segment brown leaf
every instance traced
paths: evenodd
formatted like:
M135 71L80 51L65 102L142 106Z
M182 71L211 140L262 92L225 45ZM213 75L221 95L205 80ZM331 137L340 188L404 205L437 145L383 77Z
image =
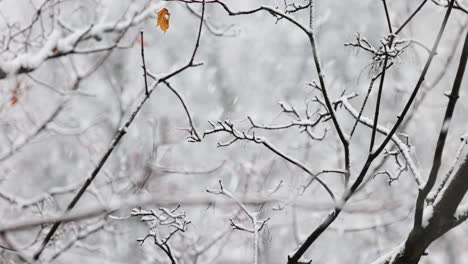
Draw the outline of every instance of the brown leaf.
M18 101L18 97L15 95L13 95L10 99L10 104L14 106Z
M166 31L169 27L169 22L170 14L168 10L169 9L163 8L161 10L157 12L157 25L155 26L159 26L163 32L167 32Z
M18 101L20 91L21 83L18 81L16 81L15 86L12 91L12 94L9 101L12 106L16 105Z

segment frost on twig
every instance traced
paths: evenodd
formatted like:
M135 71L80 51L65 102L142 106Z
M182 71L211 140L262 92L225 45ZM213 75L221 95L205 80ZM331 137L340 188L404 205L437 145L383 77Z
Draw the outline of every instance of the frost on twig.
M259 237L258 232L262 230L270 219L271 218L267 218L263 220L258 220L258 212L252 212L238 199L228 190L222 184L221 180L219 180L219 190L208 189L207 192L212 194L223 195L234 201L245 214L249 218L251 227L248 227L240 223L235 222L232 218L229 220L231 225L234 230L239 230L253 234L254 252L253 263L256 264L258 263L258 243Z
M202 10L202 14L198 28L198 32L193 51L190 60L185 65L158 79L150 86L151 88L147 90L148 92L137 105L122 127L114 136L110 144L110 145L102 156L97 165L88 177L86 181L82 186L79 191L68 205L66 209L67 212L71 211L82 197L91 184L95 179L120 141L124 136L137 115L148 100L159 83L166 82L171 78L179 74L189 68L201 65L200 63L194 63L195 56L199 47L200 39L202 31L203 19L205 12L205 0L203 0ZM61 223L56 221L44 239L41 246L34 255L34 260L38 260L52 237L59 227ZM150 78L156 79L155 76L147 72L146 72ZM116 27L119 27L117 23ZM156 6L150 5L156 7Z
M461 138L461 142L456 153L455 158L452 163L450 167L444 176L444 177L436 190L429 193L426 199L429 204L433 204L438 197L441 193L455 170L457 165L461 159L463 151L468 143L468 135L464 134Z
M335 196L333 192L325 182L315 173L304 164L301 162L281 151L262 137L257 137L253 131L251 134L238 130L231 121L228 119L224 121L213 122L209 121L213 129L207 130L204 133L204 137L211 134L222 133L222 132L230 134L233 138L229 141L225 142L219 142L217 147L224 147L229 146L233 144L238 141L250 141L262 145L283 159L294 165L300 169L305 172L311 177L310 181L317 180L318 182L335 202Z
M283 101L279 101L278 103L282 109L282 112L290 114L295 117L292 121L286 124L276 125L266 125L260 124L254 121L252 117L248 116L248 119L253 129L274 130L281 130L290 128L294 127L298 127L301 133L306 133L313 140L323 140L328 132L326 128L321 135L317 135L313 129L317 127L320 122L326 121L329 117L329 113L319 113L319 110L312 114L309 111L310 102L308 100L307 103L305 112L305 116L301 116L301 114L293 106L288 103Z
M163 207L156 210L151 209L149 210L145 210L141 208L134 208L131 213L131 216L140 218L140 221L146 223L149 228L148 233L145 237L137 240L142 246L148 238L152 238L155 245L157 245L167 256L173 264L178 263L174 253L174 249L170 246L169 242L173 236L180 232L185 232L188 226L191 222L186 216L185 212L179 210L181 206L178 206L171 210Z
M394 180L398 179L399 175L408 168L410 169L419 188L423 187L422 186L423 182L420 171L413 159L408 144L405 144L397 135L393 135L391 139L393 143L397 146L398 150L395 152L391 152L387 151L385 154L388 156L393 156L398 166L398 175L394 176L387 171L377 173L382 174L389 176L389 183L393 182ZM349 99L357 96L356 92L349 95L345 95L338 99L335 103L342 105L354 118L358 118L359 114L357 110L349 103ZM359 121L366 126L372 128L373 124L372 120L362 115L359 117ZM390 130L380 125L377 126L377 131L385 136L389 134ZM402 164L399 160L397 156L401 154L405 160L405 164Z
M412 41L407 40L403 39L399 39L397 35L391 34L386 36L380 40L380 46L377 48L372 45L367 39L363 37L358 33L356 33L355 42L348 42L343 45L347 46L354 47L359 50L363 50L368 53L372 54L371 65L371 71L376 72L380 71L384 63L386 57L388 57L390 63L397 61L409 46L411 45Z
M40 32L38 39L40 39L35 48L31 47L27 50L23 50L24 42L28 43L29 39L23 40L23 35L31 34L34 24L29 25L27 30L23 29L17 31L11 30L7 42L2 45L0 52L7 51L17 51L14 57L3 54L0 64L0 79L3 79L10 75L26 73L32 72L39 68L42 64L48 60L73 54L92 54L111 50L117 48L120 40L125 32L131 27L154 15L154 12L162 6L162 3L148 5L144 10L139 10L138 4L133 4L129 9L125 17L117 21L101 22L84 26L80 28L74 28L65 22L65 18L57 15L53 12L55 24L49 25L52 29L51 32ZM95 40L94 41L100 42L107 36L112 36L113 33L118 35L110 44L99 45L90 49L80 48L84 42ZM33 22L42 21L38 19Z

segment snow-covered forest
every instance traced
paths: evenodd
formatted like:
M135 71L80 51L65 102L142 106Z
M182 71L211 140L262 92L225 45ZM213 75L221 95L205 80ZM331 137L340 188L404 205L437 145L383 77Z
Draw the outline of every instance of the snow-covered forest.
M219 263L286 264L305 263L433 264L438 263L462 264L468 262L467 224L468 212L468 121L467 83L463 80L468 52L468 2L463 0L161 0L0 0L0 263L167 263L174 264Z

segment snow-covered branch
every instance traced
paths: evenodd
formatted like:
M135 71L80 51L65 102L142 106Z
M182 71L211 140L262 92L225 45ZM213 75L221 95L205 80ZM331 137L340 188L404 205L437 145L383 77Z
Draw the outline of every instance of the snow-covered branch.
M418 186L418 188L422 188L423 182L421 174L419 169L413 159L411 155L409 147L403 141L399 139L397 135L393 135L391 138L392 142L397 146L411 171ZM357 110L350 104L349 99L357 96L357 94L353 93L352 94L343 96L335 102L344 106L344 107L354 118L358 118L359 114ZM370 128L373 126L373 121L365 116L361 115L359 118L359 122ZM386 128L381 125L377 125L377 132L378 132L386 136L390 133L390 130Z
M75 29L68 25L61 19L56 20L59 25L55 25L52 31L38 50L31 50L25 53L17 54L15 58L11 59L5 59L0 62L0 79L4 79L8 76L19 74L32 72L39 68L42 64L48 60L72 54L87 54L105 51L117 47L118 42L122 37L117 37L112 45L106 44L103 46L96 46L91 49L80 49L80 44L90 40L95 40L100 41L107 38L113 34L122 35L132 27L141 23L148 18L153 17L156 11L166 4L159 2L150 5L141 11L136 3L131 5L128 12L125 17L120 20L107 22L103 22L96 24L91 24L85 27Z

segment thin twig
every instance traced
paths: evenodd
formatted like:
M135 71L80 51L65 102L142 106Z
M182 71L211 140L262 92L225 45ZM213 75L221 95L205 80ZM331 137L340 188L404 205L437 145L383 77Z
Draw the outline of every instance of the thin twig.
M66 208L65 214L72 210L84 194L96 177L120 141L124 136L138 113L150 97L152 93L156 88L158 84L165 81L187 69L193 67L200 65L193 63L199 44L202 31L202 27L205 8L205 0L203 0L202 16L201 17L195 47L190 60L186 65L174 71L155 81L148 92L137 106L123 126L119 129L113 138L110 145L84 184ZM38 250L33 257L34 260L38 260L40 256L62 222L58 220L52 227L47 234Z
M453 6L454 0L451 0L450 5L445 15L429 57L417 83L415 88L402 112L399 116L397 122L391 130L379 148L374 152L369 155L361 171L353 184L345 193L342 199L343 203L339 206L332 210L330 212L319 225L307 238L297 251L292 256L288 257L288 264L296 264L302 256L314 242L334 221L338 216L347 200L352 196L356 189L360 186L366 175L369 168L373 161L383 150L388 143L392 138L408 111L421 86L427 72L436 53L437 48L444 32Z
M230 218L231 226L235 229L248 232L253 234L254 250L253 263L258 264L258 243L259 237L258 232L261 231L266 224L270 219L269 218L262 220L258 220L258 212L250 212L244 204L238 199L228 190L222 184L221 180L219 180L220 189L219 191L213 190L207 190L208 193L224 195L233 200L245 214L250 220L252 228L250 229L245 227L241 224L237 223L232 219Z
M145 95L147 96L149 95L147 77L147 73L145 61L144 50L144 34L143 30L140 31L141 45L141 50L142 64L144 81L145 89Z
M389 60L389 56L387 53L387 47L386 42L383 46L385 55L384 62L382 68L382 75L380 78L380 82L377 97L373 125L371 134L371 138L369 148L369 153L372 153L375 141L380 110L380 106L383 88L387 69L387 65ZM386 17L390 35L389 44L387 45L391 48L393 45L394 37L392 34L393 32L386 0L382 0L384 7Z
M171 86L169 82L164 80L163 83L176 95L183 107L186 113L189 122L190 128L189 130L190 136L188 136L188 141L191 142L200 142L201 138L198 132L197 131L192 117L185 101L179 92Z
M393 33L390 17L388 9L386 0L382 0L384 7L386 17L389 30L390 33Z
M429 193L432 189L436 182L438 173L441 165L443 152L451 121L459 94L460 87L464 76L466 64L468 59L468 33L467 31L458 69L455 78L452 90L449 96L449 100L444 118L438 139L430 173L427 181L423 189L418 194L415 211L414 228L417 229L421 228L424 208L424 203ZM450 3L453 5L454 0Z
M262 145L280 157L299 168L310 176L312 181L317 180L321 186L325 189L332 199L333 201L337 201L333 192L323 180L315 173L310 170L306 165L292 157L284 153L278 149L268 141L264 138L257 136L253 133L250 135L240 131L234 127L234 124L229 120L227 120L223 122L218 121L217 125L211 121L212 129L208 130L204 132L204 136L217 133L222 132L228 133L233 136L232 140L226 143L218 143L218 147L223 147L228 146L239 140L249 141L258 144Z
M402 24L395 32L396 35L398 35L408 24L411 21L427 2L429 0L423 0L421 3L415 10Z

